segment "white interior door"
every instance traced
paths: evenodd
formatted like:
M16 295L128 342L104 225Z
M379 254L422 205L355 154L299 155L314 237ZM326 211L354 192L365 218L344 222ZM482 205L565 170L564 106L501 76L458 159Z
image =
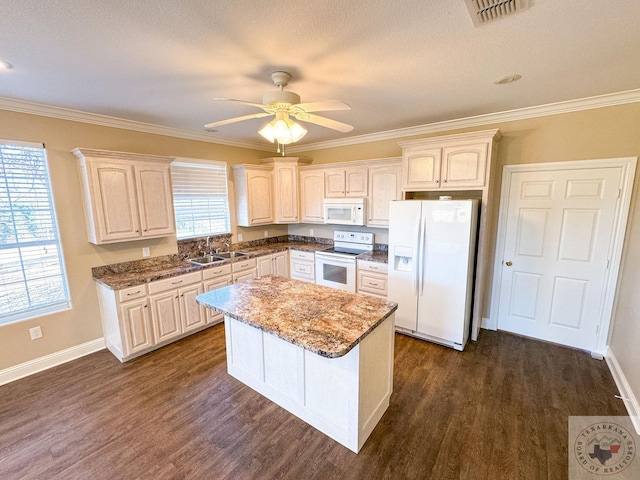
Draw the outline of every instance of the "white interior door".
M603 168L516 172L511 175L507 207L499 302L498 329L592 351L596 349L605 296L618 208L623 167Z

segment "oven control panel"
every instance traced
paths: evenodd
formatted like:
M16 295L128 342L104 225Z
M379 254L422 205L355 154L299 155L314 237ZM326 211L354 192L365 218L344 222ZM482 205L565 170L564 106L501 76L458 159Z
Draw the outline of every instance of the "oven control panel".
M334 231L334 241L354 243L362 244L367 245L373 245L373 233L358 232L338 231Z

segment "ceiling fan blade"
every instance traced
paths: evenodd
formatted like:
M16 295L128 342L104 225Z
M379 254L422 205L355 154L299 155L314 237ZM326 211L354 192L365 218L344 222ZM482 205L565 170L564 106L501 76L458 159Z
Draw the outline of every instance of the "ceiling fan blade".
M242 121L256 118L260 118L271 115L271 113L259 113L242 116L215 122L204 125L204 129L210 129L229 124Z
M247 105L252 106L263 109L267 107L268 107L268 105L260 104L236 99L224 98L218 98L218 97L213 99L213 100L218 101L227 101L241 103Z
M306 112L327 111L345 110L349 110L352 108L347 104L337 100L330 100L326 101L310 102L295 105L295 107L300 109Z
M351 132L354 128L353 126L327 118L312 114L304 113L299 114L292 114L295 118L304 122L308 122L345 133Z

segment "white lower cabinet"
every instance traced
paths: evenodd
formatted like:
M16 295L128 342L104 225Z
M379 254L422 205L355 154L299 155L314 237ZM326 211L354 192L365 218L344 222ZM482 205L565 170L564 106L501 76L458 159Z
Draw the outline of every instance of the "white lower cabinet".
M315 253L313 252L297 250L290 250L289 254L290 266L290 278L308 282L315 283Z
M120 304L120 310L123 341L122 349L127 355L146 350L154 345L154 339L146 297L145 298Z
M232 282L235 283L246 281L257 277L258 274L257 269L257 263L256 258L253 258L245 260L239 261L231 264L232 270Z
M201 271L190 273L119 290L113 290L99 283L97 284L102 324L106 347L122 362L129 360L208 326L204 309L196 303L195 297L204 291Z
M162 343L173 338L202 327L206 326L206 318L203 308L196 303L195 298L198 294L203 293L202 280L202 273L199 271L149 283L148 287L152 321L156 343Z
M388 268L387 264L357 259L357 293L359 293L386 299L387 295Z
M276 253L259 257L257 259L258 276L273 275L289 277L288 266L288 252L286 251Z
M231 269L231 265L229 264L203 270L203 280L204 292L215 290L232 284L232 280ZM224 320L223 314L218 313L211 309L205 309L206 320L209 325L220 323Z

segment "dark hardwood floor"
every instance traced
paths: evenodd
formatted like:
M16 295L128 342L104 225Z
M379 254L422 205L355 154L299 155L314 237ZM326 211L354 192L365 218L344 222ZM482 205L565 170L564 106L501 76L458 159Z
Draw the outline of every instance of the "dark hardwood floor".
M585 353L501 333L483 331L479 342L468 346L463 353L396 334L394 389L389 408L358 456L227 375L223 326L219 325L122 365L106 350L0 387L0 479L306 479L565 479L567 475L568 415L627 415L622 402L614 398L617 391L606 365Z

